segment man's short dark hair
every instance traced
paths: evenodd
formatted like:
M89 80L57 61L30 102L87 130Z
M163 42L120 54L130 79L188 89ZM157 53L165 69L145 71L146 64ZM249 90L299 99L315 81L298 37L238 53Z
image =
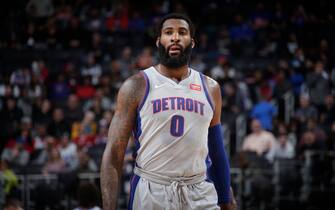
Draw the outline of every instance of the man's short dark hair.
M162 17L158 25L157 30L157 35L158 37L161 36L161 32L163 25L164 24L166 20L173 19L180 19L184 20L188 23L190 31L190 34L192 38L194 37L195 33L195 28L192 21L191 20L187 15L180 13L172 13L167 15L163 17Z

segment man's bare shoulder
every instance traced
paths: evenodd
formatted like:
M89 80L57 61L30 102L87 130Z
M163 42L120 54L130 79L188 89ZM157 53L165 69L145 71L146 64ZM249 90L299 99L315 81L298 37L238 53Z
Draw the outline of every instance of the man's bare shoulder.
M140 72L126 79L120 88L118 96L118 98L122 98L127 100L128 102L137 103L142 99L145 93L146 85L146 81L144 77L143 73Z
M209 90L209 92L218 91L220 88L220 86L218 82L212 78L208 76L204 75L207 86Z

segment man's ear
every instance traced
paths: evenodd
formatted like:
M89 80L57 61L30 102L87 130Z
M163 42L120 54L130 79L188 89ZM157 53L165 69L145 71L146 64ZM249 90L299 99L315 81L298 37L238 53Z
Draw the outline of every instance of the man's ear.
M191 44L192 50L195 46L195 41L192 37L191 42Z
M160 38L159 36L156 40L156 46L158 49L159 46Z

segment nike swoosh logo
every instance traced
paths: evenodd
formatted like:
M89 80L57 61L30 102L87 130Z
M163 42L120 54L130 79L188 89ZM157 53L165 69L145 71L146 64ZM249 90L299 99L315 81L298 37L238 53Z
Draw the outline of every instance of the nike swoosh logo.
M155 88L160 88L164 86L165 85L167 84L165 83L159 85L155 85Z

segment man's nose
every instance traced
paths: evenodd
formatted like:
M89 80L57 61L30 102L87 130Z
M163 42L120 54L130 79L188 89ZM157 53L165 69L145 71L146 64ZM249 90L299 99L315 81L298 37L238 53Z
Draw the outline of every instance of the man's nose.
M174 42L179 42L179 34L177 33L173 33L172 38L171 36L171 41Z

